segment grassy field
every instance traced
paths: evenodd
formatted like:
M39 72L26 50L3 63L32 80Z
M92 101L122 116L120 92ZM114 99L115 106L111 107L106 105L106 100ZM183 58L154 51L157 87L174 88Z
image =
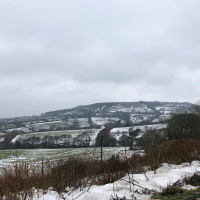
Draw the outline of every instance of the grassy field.
M54 121L56 122L48 122L44 123L46 122L42 123L39 123L28 125L28 127L33 127L35 131L36 130L43 129L48 129L52 126L59 127L68 127L68 123L66 122L58 121Z
M66 135L70 135L74 137L76 137L78 135L83 134L81 133L85 132L89 133L92 136L96 135L100 130L101 129L83 129L81 130L72 130L56 131L40 132L33 133L29 134L24 134L19 136L18 139L19 140L25 140L31 137L38 137L42 138L46 136L57 136Z
M33 149L27 150L23 149L13 150L0 150L0 166L1 166L18 162L38 162L42 160L49 160L66 159L72 157L93 158L100 158L100 148L69 148L67 149ZM124 156L124 148L122 147L104 147L103 150L103 156L104 158L108 158L112 156L112 155L121 154L121 156ZM130 151L130 155L134 152Z

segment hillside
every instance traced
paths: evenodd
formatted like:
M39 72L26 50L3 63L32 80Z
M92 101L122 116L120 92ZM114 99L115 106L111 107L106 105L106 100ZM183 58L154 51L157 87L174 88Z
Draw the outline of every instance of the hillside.
M81 129L96 128L100 128L105 125L111 123L113 127L118 127L154 124L159 123L167 119L172 115L176 113L187 113L192 112L193 108L193 104L185 102L186 103L172 102L149 102L142 101L138 102L123 102L101 103L92 104L90 105L78 106L74 108L47 112L42 114L38 116L31 116L14 118L6 119L0 119L0 129L1 135L8 132L16 131L25 133L43 131L51 131L72 130Z

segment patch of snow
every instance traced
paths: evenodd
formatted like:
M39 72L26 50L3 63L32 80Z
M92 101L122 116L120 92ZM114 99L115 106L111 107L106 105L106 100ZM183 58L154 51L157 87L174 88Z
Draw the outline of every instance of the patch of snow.
M112 118L106 117L92 117L91 119L94 124L99 125L105 125L105 124L119 121L120 119L116 117L110 117ZM122 121L121 119L121 123L124 123L123 119Z
M77 190L73 192L69 195L63 194L66 199L71 200L76 198L78 200L108 200L112 197L117 197L121 198L125 197L128 199L132 199L134 195L135 199L150 200L150 195L146 195L133 192L137 190L140 191L142 190L141 187L146 188L150 190L155 190L159 192L164 188L182 178L186 176L192 176L196 171L200 171L200 161L194 161L188 166L183 165L185 164L179 165L169 165L165 163L159 168L155 171L149 171L144 174L132 174L128 175L117 181L113 183L107 184L102 186L98 186L94 185L89 188L85 188L83 191ZM40 193L39 198L35 195L34 200L52 200L56 199L61 200L60 196L54 191L50 190L45 194ZM132 181L136 182L134 186L130 183ZM192 189L194 187L190 187Z
M15 143L18 139L20 136L21 135L18 135L12 139L11 142L11 143Z
M9 133L13 131L17 131L30 132L29 128L25 127L21 127L19 128L7 129L6 131Z
M141 131L145 131L151 129L162 129L167 127L167 125L165 124L153 124L149 125L135 126L127 127L113 128L111 131L111 133L124 132L129 132L129 130L135 131L133 130L140 129Z
M34 125L43 125L55 123L59 123L63 121L58 120L56 121L46 122L42 122L31 124Z

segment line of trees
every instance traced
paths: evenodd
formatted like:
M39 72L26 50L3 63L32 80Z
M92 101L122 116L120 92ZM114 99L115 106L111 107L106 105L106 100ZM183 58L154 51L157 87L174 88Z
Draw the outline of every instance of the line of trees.
M12 139L18 134L16 133L11 133L6 136L3 142L0 143L0 149L11 149L16 148L18 149L23 148L27 149L38 148L62 148L81 147L86 147L90 145L91 139L90 134L87 132L83 132L83 133L73 138L72 137L71 135L50 136L44 136L43 138L39 137L30 137L27 139L20 140L16 140L16 142L12 142Z
M144 136L138 140L138 145L144 146L155 145L161 144L162 142L166 141L183 139L190 138L195 139L199 139L200 137L200 114L198 113L186 113L182 114L178 114L174 115L168 120L166 129L158 130L148 130Z
M191 138L195 139L200 138L200 112L195 113L179 114L174 115L168 120L167 124L167 128L160 130L147 130L145 134L141 138L137 139L136 138L141 131L140 129L134 130L130 130L128 134L120 134L118 140L110 133L112 126L110 125L106 126L106 128L100 131L96 137L95 141L92 142L90 134L87 130L75 137L72 137L72 135L48 136L48 135L42 138L38 137L31 137L25 140L18 140L14 143L12 143L12 139L19 133L13 132L9 134L5 137L4 141L0 143L0 149L21 148L62 148L81 147L85 147L93 145L98 147L102 146L106 147L123 146L127 146L131 147L136 142L138 146L145 146L161 144L163 141L183 139L184 138Z
M102 145L103 147L107 147L124 146L131 147L133 144L135 140L135 136L139 135L140 130L130 131L128 135L128 133L120 133L118 141L110 132L111 128L112 127L108 126L97 134L95 141L92 141L90 133L86 131L81 134L80 134L75 137L72 136L74 135L68 135L64 134L59 136L57 135L53 136L47 135L43 137L35 137L37 136L30 137L26 139L18 139L14 142L12 141L18 134L17 132L13 132L9 134L5 137L4 141L0 143L0 149L23 149L44 148L70 148L83 147L94 146L99 147Z

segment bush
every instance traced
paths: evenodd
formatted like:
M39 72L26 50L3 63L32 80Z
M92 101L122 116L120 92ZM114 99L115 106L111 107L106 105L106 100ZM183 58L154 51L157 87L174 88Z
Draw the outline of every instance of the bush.
M179 140L173 141L168 141L161 144L157 146L152 146L148 148L147 147L146 154L144 157L147 163L146 164L147 166L151 166L152 169L155 169L159 167L162 163L179 164L186 162L191 162L194 160L199 160L200 158L200 140L194 139L183 139Z
M122 135L119 139L118 142L120 146L128 146L129 147L133 145L133 141L134 141L132 137L126 135Z
M194 175L188 178L187 178L184 180L186 184L194 186L200 186L200 173L198 172L197 171Z
M179 187L175 186L169 186L160 193L152 196L151 199L155 199L170 200L181 200L185 199L190 200L194 200L199 197L200 197L199 190L200 189L194 190L189 190L183 189Z
M136 129L136 130L129 132L129 136L133 137L137 137L139 134L140 132L141 134L141 129Z
M167 140L166 131L164 130L160 130L150 129L152 130L148 130L143 136L144 137L139 138L138 141L138 145L145 147L158 145L162 143L162 142Z
M95 142L97 147L100 147L102 143L102 146L107 147L112 146L116 146L117 141L110 133L110 129L108 128L104 128L106 129L101 130L98 134L96 138L96 141Z
M200 138L200 117L199 115L190 113L191 114L183 114L175 115L169 120L168 125L168 134L169 140L179 139L186 138Z
M0 199L13 200L19 200L32 199L33 195L37 190L42 189L44 193L48 188L51 187L60 194L65 191L65 188L68 187L70 191L77 189L82 189L93 184L100 185L104 184L111 183L121 178L126 175L129 169L127 163L124 161L119 160L116 156L111 159L103 161L96 160L92 160L70 159L66 161L62 160L54 162L42 162L41 165L32 165L25 163L15 165L11 167L5 167L1 169L0 184Z

